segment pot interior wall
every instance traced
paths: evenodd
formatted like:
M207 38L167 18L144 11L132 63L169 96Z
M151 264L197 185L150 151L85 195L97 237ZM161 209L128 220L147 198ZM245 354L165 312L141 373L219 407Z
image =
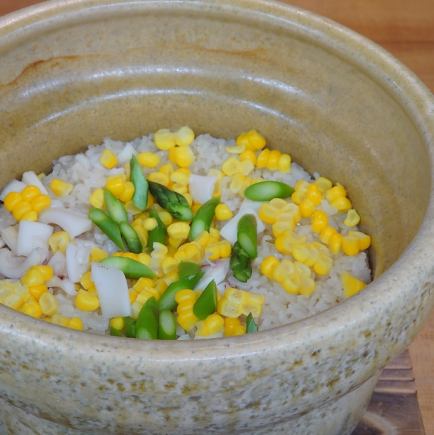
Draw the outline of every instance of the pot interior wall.
M187 3L155 6L151 2L125 3L107 9L102 18L89 9L86 21L78 23L79 14L72 11L60 18L54 17L39 28L34 25L3 38L0 34L0 186L25 170L48 171L54 158L83 150L89 143L98 144L106 137L127 140L163 127L175 128L188 123L197 133L208 132L216 136L233 137L245 129L256 128L267 137L271 146L289 152L294 160L310 170L339 181L347 187L354 204L363 216L363 228L373 236L373 259L376 276L390 266L412 239L423 217L428 201L430 170L426 150L412 120L386 88L344 57L336 54L319 40L308 39L294 22L291 32L268 22L266 17L254 13L230 18L223 9L210 9L207 15L199 17L195 12L198 5Z

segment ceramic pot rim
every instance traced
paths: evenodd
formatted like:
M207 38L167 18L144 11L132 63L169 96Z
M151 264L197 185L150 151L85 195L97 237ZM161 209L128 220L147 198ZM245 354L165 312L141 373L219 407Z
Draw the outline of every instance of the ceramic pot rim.
M165 342L146 342L88 334L72 331L24 316L1 306L0 333L9 334L15 340L39 342L46 348L52 340L58 346L63 344L66 351L73 339L82 350L104 349L105 355L109 352L119 355L126 351L131 356L136 353L146 352L148 357L158 360L174 360L219 358L224 347L226 356L276 351L282 348L294 348L303 343L322 342L335 336L338 332L373 323L372 305L388 307L400 306L401 294L411 292L418 293L423 280L434 270L434 262L430 260L434 243L434 182L431 178L431 194L425 217L415 237L396 262L362 293L346 302L312 317L284 326L242 337L208 340ZM211 0L190 1L164 0L157 1L119 0L58 0L33 6L0 18L0 44L18 37L18 30L25 28L27 32L40 31L54 19L65 19L71 14L79 13L89 7L97 9L110 4L112 10L129 6L141 8L152 7L187 7L241 12L286 28L316 44L326 48L361 69L387 90L413 120L425 142L430 158L430 166L434 169L434 99L432 94L416 76L387 52L368 39L330 20L291 6L266 0L222 0L218 2Z

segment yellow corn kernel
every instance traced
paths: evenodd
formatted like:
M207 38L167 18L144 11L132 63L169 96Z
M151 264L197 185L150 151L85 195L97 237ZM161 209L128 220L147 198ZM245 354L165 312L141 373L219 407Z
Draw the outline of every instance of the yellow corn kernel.
M213 227L211 227L209 231L210 238L209 240L210 244L212 242L216 242L220 240L220 234L219 230Z
M58 252L60 252L65 253L68 245L70 241L70 238L67 232L63 231L59 231L55 232L49 237L48 242L50 248L53 253Z
M158 154L150 152L142 152L137 155L137 159L140 165L144 167L150 168L154 168L155 167L159 164L160 160L160 156Z
M342 197L346 197L347 193L345 189L342 185L338 184L337 185L333 187L326 191L325 196L326 194L326 199L331 203L337 199Z
M60 179L55 178L51 180L50 184L50 188L55 195L59 197L63 197L69 195L73 189L73 185Z
M32 209L31 205L27 202L19 202L14 208L12 212L12 214L17 221L22 220L23 216L32 211Z
M133 289L135 291L139 293L144 290L144 289L149 287L153 287L154 283L153 279L142 277L134 284Z
M40 297L39 301L40 307L43 314L47 316L51 316L57 313L58 309L58 303L55 297L50 293L46 292Z
M168 256L163 259L161 263L161 267L163 274L169 274L173 272L177 272L178 267L179 263L175 258Z
M268 163L269 158L271 151L268 149L263 149L265 150L261 151L257 157L256 162L256 167L259 169L266 168Z
M36 186L32 185L28 185L20 192L21 198L26 201L30 201L41 194L40 189Z
M21 217L21 220L34 222L37 221L38 217L38 215L36 211L30 211L26 213Z
M128 182L125 183L123 187L123 191L120 193L119 198L122 202L126 203L130 201L132 198L134 194L135 189L133 183L128 181Z
M240 154L242 153L246 150L245 146L242 146L237 145L233 146L230 146L226 147L226 152L230 154Z
M312 216L313 212L314 212L316 207L315 203L310 200L310 198L305 198L307 199L302 200L299 206L300 213L302 217L306 218Z
M126 182L126 176L122 174L118 175L116 175L107 177L105 186L114 196L119 197L122 193L124 189L124 186Z
M160 172L168 176L169 178L169 180L171 175L174 171L174 166L170 163L166 163L159 168L159 172Z
M182 168L188 168L195 161L195 157L193 151L188 147L180 146L182 147L178 147L172 148L169 152L169 160L176 164Z
M68 327L70 319L69 319L66 317L59 314L55 314L46 320L54 324L66 327Z
M328 242L328 247L329 245L330 250L333 254L337 254L339 253L341 249L343 236L340 234L336 232L337 233L332 234Z
M247 315L251 312L253 317L258 318L260 317L262 311L262 307L265 301L265 297L262 295L256 294L246 291L229 287L225 289L223 297L218 302L218 313L226 317L238 317L241 315Z
M203 231L195 240L201 247L206 248L210 241L210 235L208 231Z
M291 167L291 158L289 154L285 154L283 153L280 157L277 164L277 169L281 172L285 173L290 171Z
M2 303L6 306L13 309L17 310L23 305L25 301L25 297L23 295L19 294L11 293L4 297Z
M154 142L157 148L161 150L168 150L175 146L176 142L176 135L169 130L167 129L159 129L154 135Z
M150 255L144 252L141 252L143 253L135 254L135 260L145 265L149 265L151 260L151 259Z
M246 176L251 173L254 169L254 164L249 160L244 160L240 162L240 170L243 175Z
M329 274L331 269L333 265L333 261L332 258L326 255L322 255L317 258L313 267L314 272L318 275L325 276Z
M108 253L104 250L98 247L93 247L90 252L90 261L93 262L97 262L101 261L107 257L108 257Z
M124 319L123 317L115 317L110 320L110 327L118 331L121 331L124 327L125 324Z
M236 142L238 146L245 146L246 149L249 149L254 151L259 150L265 147L266 141L264 137L260 133L255 130L251 130L241 134L237 137Z
M195 138L195 136L194 132L190 127L186 126L180 128L176 133L175 131L175 139L176 145L178 145L184 147L190 146L193 142Z
M143 219L139 218L136 218L136 219L132 221L131 225L138 235L141 242L143 246L146 246L148 238L148 233L145 229L143 225Z
M310 184L307 189L306 194L306 198L313 202L316 206L320 204L322 200L322 194L317 185L315 184Z
M240 159L241 161L245 160L249 160L253 165L255 165L257 160L256 153L252 150L246 150L240 154Z
M96 293L90 293L84 290L79 290L75 298L75 304L76 308L82 311L86 311L90 312L92 311L96 311L100 306L98 297Z
M48 281L53 277L54 273L53 269L51 266L47 265L40 265L38 266L33 266L36 267L42 273L42 277L43 275L45 281Z
M224 240L220 241L208 244L206 248L206 252L210 260L213 261L223 258L227 258L230 257L231 253L231 245L228 241Z
M248 185L250 185L249 180L247 177L240 173L236 173L232 178L229 188L232 193L239 193L243 192Z
M371 244L371 237L361 232L356 232L359 238L359 247L361 251L365 250L369 248Z
M38 196L31 200L31 208L38 213L45 209L50 207L51 205L51 200L49 196L47 195L42 195L42 194Z
M98 188L93 191L89 198L89 202L93 207L98 208L102 208L104 205L104 193L102 188Z
M189 331L198 321L197 317L194 315L193 308L194 305L199 296L199 293L189 289L185 289L177 292L175 296L175 299L178 305L177 308L177 315L178 313L177 322L184 330Z
M176 183L171 186L171 190L172 190L183 195L187 193L188 193L188 186L184 185L176 184Z
M157 221L155 218L148 218L143 221L143 226L147 231L151 231L157 227L158 226L158 222Z
M330 226L326 226L321 232L320 235L320 239L323 243L328 244L332 236L337 233L336 229Z
M28 287L28 290L31 296L32 296L37 300L39 300L42 295L48 291L48 288L46 284L38 284L40 285L36 285Z
M272 226L272 233L274 237L277 237L284 233L288 231L290 231L290 232L294 230L295 224L292 220L288 219L282 219L275 222Z
M25 302L20 308L20 312L21 312L27 315L38 319L41 318L43 313L40 306L38 302L29 300L31 301L29 301Z
M346 217L344 221L344 224L349 227L353 227L359 224L360 220L360 216L355 209L351 209L349 210L348 211Z
M80 283L82 287L86 290L91 291L96 291L96 288L94 283L92 280L91 272L89 271L83 274L80 280Z
M133 289L129 289L129 299L131 304L133 304L135 302L138 295L138 292Z
M84 325L82 319L78 317L73 317L69 319L66 326L71 329L82 331L84 330Z
M134 303L142 305L148 301L151 297L153 297L157 300L159 299L160 295L157 289L156 289L152 287L147 287L139 293L138 294Z
M21 280L22 284L23 284L28 287L31 287L43 284L45 284L46 280L43 271L38 268L38 266L31 266L25 273L22 277Z
M231 157L225 161L222 166L222 171L225 175L230 176L232 176L236 174L241 172L241 165L240 161L236 158L235 157Z
M104 149L104 150L101 154L99 160L100 164L105 168L110 169L114 168L118 163L118 161L117 157L112 151L108 149Z
M344 291L344 296L348 298L353 296L357 294L366 287L366 284L362 281L355 277L349 273L345 271L341 273L341 281Z
M275 211L275 210L270 204L270 203L265 202L267 203L262 204L258 211L259 218L265 223L272 224L273 224L277 221L277 217Z
M158 212L158 215L165 226L169 226L173 221L173 217L171 216L169 212L163 210Z
M349 256L353 256L357 255L360 251L358 238L350 235L347 235L342 237L342 250L345 255Z
M190 226L188 223L184 222L177 222L172 224L167 227L168 236L179 240L183 240L187 239L190 230Z
M261 274L269 278L273 277L274 270L277 266L279 264L279 260L274 256L269 256L265 257L260 266L260 270Z
M148 175L148 179L151 181L161 184L167 187L169 185L170 179L169 181L169 177L167 174L160 172L153 172Z
M222 221L230 219L233 217L233 213L227 205L223 203L219 204L218 204L215 210L215 216L217 220Z
M331 181L328 179L324 177L320 177L314 182L316 186L317 185L321 193L325 193L327 190L331 189L333 185Z
M196 242L189 242L181 245L175 254L175 259L179 261L191 261L199 264L202 260L204 255L204 249Z
M4 205L6 209L10 212L20 203L24 200L19 192L11 192L6 195L6 196L4 200Z
M222 316L216 313L212 313L214 314L209 315L206 319L199 323L196 335L199 336L211 336L216 334L223 333L225 324L224 319Z
M177 184L181 186L187 186L189 182L190 174L185 172L183 169L185 168L180 168L172 173L170 177L170 179L172 182Z
M349 210L352 206L351 202L348 198L344 197L340 197L331 202L331 205L337 209L339 211L345 211Z
M268 158L266 167L270 170L276 170L278 167L279 160L281 155L281 152L277 150L271 150L269 155Z
M245 334L246 333L246 329L245 325L241 322L239 318L232 318L226 317L224 320L224 336L240 336Z
M327 227L328 223L328 216L324 211L320 210L315 210L312 215L311 218L311 229L316 233L320 233Z

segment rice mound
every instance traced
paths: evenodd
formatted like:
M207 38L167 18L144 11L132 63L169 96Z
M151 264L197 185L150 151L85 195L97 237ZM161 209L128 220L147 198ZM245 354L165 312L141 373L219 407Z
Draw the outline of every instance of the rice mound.
M344 300L343 289L340 277L341 272L346 271L365 282L370 282L371 276L367 253L362 252L355 256L336 255L331 272L325 277L315 277L316 289L310 297L289 294L278 284L261 275L258 269L263 259L267 256L272 255L280 259L284 257L276 249L272 241L271 230L269 224L263 233L258 236L258 257L254 260L252 277L244 284L229 275L225 285L251 291L265 296L260 331L293 322L316 314L338 304ZM160 165L168 163L167 152L158 150L152 139L152 134L128 142L124 142L107 139L99 146L90 146L85 152L70 156L63 156L54 162L52 172L41 180L48 190L49 182L55 177L71 183L75 186L70 194L62 198L54 198L52 203L87 214L89 207L89 197L94 189L104 187L107 176L125 173L122 166L112 169L106 169L98 162L103 149L108 149L119 155L127 147L132 147L136 153L147 151L160 155ZM197 137L191 145L196 160L189 169L195 174L206 175L210 169L221 168L222 164L231 156L225 149L229 146L234 146L234 141L215 138L206 133ZM108 321L97 312L89 313L77 310L74 305L74 298L61 290L54 289L59 305L59 313L65 316L78 316L84 321L85 331L102 334L107 332ZM284 173L262 169L256 169L249 175L253 178L282 181L293 186L299 180L313 181L320 174L311 175L296 163L292 163L290 173ZM82 235L79 239L100 247L110 253L117 251L117 247L94 225L93 230ZM221 199L235 214L243 199L240 195L233 194L229 188L230 177L224 177L221 186ZM342 215L323 201L319 208L325 211L329 217L329 223L343 234L349 229L344 225ZM294 232L314 238L307 219L301 219ZM5 209L0 208L0 230L12 224L11 217ZM145 175L158 169L144 168ZM217 223L218 228L225 224Z

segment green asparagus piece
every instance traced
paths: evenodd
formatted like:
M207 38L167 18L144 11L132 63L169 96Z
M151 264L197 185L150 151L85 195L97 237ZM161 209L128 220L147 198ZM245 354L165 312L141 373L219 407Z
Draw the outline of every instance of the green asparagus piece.
M125 327L124 325L125 336L131 338L135 338L136 336L136 320L130 317L124 317Z
M193 218L190 229L189 236L189 240L192 241L198 237L205 231L209 231L212 221L214 217L216 207L220 202L220 198L213 198L203 204L197 211Z
M122 235L128 247L129 251L136 253L141 253L143 250L142 244L137 233L131 225L127 222L122 222L119 226Z
M195 303L193 307L193 311L196 317L200 320L204 319L216 311L217 303L217 288L216 284L213 279L207 286L201 294Z
M149 187L148 182L144 176L141 168L137 158L133 156L130 162L130 178L134 186L135 190L133 198L133 203L139 210L144 211L147 207L148 197L148 193Z
M159 205L168 211L171 215L177 219L184 221L188 221L192 219L192 211L185 197L182 195L169 189L161 184L150 181L148 181L150 190L156 201Z
M237 238L238 243L251 259L257 258L257 224L255 216L251 214L247 214L242 216L238 223Z
M249 314L246 319L246 332L249 333L254 333L258 331L258 327L253 318L252 313L249 313Z
M169 310L162 310L159 315L159 323L158 338L165 340L176 340L176 320L174 314Z
M107 211L112 220L119 224L123 222L128 222L128 215L126 210L124 206L111 192L104 188L104 203L107 209Z
M153 230L149 231L148 235L147 246L149 250L153 250L153 244L156 242L166 245L167 231L166 227L159 216L157 211L155 209L151 209L149 215L151 217L157 220L157 226Z
M248 199L255 201L268 201L274 198L286 198L292 195L294 189L289 185L285 183L278 181L262 181L257 183L253 184L246 188L244 192L244 196Z
M127 278L134 279L138 279L142 277L146 277L151 278L155 277L154 272L147 266L137 261L130 258L117 256L108 257L101 261L101 264L111 267L117 268L123 272Z
M233 246L230 261L230 267L233 274L235 278L242 282L246 282L250 279L252 272L251 259L238 242L236 242Z
M158 316L158 304L154 297L147 300L140 310L136 323L136 338L144 340L154 339L158 339L158 325L159 321Z
M118 224L109 217L105 212L100 209L92 207L89 212L89 218L94 224L100 228L102 232L108 236L118 247L120 250L125 251L126 249Z
M160 310L173 310L176 306L175 296L178 291L185 289L194 289L200 280L203 275L202 269L196 273L182 278L170 284L166 289L159 300L159 304Z
M195 276L200 273L201 273L201 266L196 263L185 261L179 263L178 268L178 274L180 279L183 278L190 278Z

